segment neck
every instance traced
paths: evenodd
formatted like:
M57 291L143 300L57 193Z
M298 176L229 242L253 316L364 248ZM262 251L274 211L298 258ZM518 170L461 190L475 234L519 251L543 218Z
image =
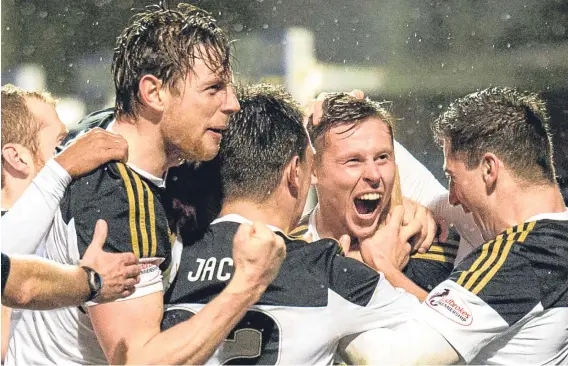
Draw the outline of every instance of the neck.
M497 198L496 201L508 203L505 205L499 205L496 222L495 233L498 234L510 227L518 225L526 221L533 216L544 213L560 213L566 210L563 198L556 184L546 184L544 185L535 185L528 187L517 187L505 190L501 197Z
M284 213L292 213L293 209L287 207L276 199L269 199L261 203L256 202L252 200L242 199L236 199L232 200L228 199L224 200L220 216L231 214L238 214L251 221L258 221L264 224L275 226L280 229L285 233L287 233L294 228L296 224L293 215L287 215Z
M168 156L168 147L166 146L159 127L159 122L149 120L141 116L134 118L123 118L116 121L112 129L115 133L119 134L125 138L129 146L128 153L128 162L141 169L151 174L159 177L163 175L169 167L176 165Z
M324 216L321 212L338 212L333 208L326 207L325 202L320 201L318 209L316 211L316 218L315 218L317 230L320 238L326 237L331 238L338 240L341 236L345 234L349 234L348 230L346 226L342 224L340 215L328 215ZM352 240L357 239L350 235Z
M4 178L4 186L1 190L1 204L2 208L7 210L11 208L15 202L19 199L31 182L31 179L21 179L15 178L5 173ZM4 175L5 171L2 172Z

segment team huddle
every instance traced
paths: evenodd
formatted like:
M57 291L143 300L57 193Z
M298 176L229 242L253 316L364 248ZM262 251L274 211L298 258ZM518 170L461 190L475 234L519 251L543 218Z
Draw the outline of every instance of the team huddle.
M106 252L134 254L139 270L115 297L94 292L75 306L23 310L12 318L12 332L1 340L9 343L5 364L333 364L566 364L568 355L568 212L556 181L546 107L537 95L506 87L494 87L459 98L432 123L433 137L443 151L449 191L395 139L395 119L384 106L365 97L361 91L323 94L303 109L283 87L265 84L233 86L230 41L207 12L182 3L175 9L151 7L136 15L117 40L112 67L116 93L116 107L91 114L67 138L68 148L53 158L53 154L32 161L29 185L7 208L3 195L19 165L5 157L5 144L22 142L2 139L3 208L2 251L7 255L36 252L48 260L69 265L84 265L101 219L109 226L103 248ZM94 166L75 172L62 159L101 133L109 144L90 151ZM4 115L5 97L14 87L2 87L3 130L11 120ZM305 211L310 189L315 189L318 204ZM21 91L26 100L39 98ZM115 146L127 144L127 154Z

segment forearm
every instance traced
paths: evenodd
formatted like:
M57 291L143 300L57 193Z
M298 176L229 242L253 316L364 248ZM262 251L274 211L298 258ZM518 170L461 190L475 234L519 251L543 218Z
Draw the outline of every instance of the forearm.
M393 266L385 265L380 268L380 271L384 274L386 279L395 287L403 289L409 293L415 296L422 302L427 298L428 292L425 291L417 285L399 270Z
M163 292L157 292L123 301L118 301L88 307L90 317L98 339L110 364L200 364L206 362L216 349L245 314L249 307L257 302L264 289L250 286L245 283L236 281L234 277L225 290L194 315L176 325L161 331L161 325L163 318Z
M70 306L77 306L84 302L90 293L86 274L84 270L77 266L64 265L35 257L30 258L22 257L12 257L10 275L4 292L2 296L2 303L10 307L30 309L45 310Z
M6 306L2 305L1 314L1 320L2 318L1 327L1 360L3 364L5 359L8 350L9 338L10 340L11 320L10 322L11 317L12 309Z
M460 356L446 340L438 332L426 325L412 319L394 330L378 329L362 333L346 341L341 341L338 348L338 352L347 364L377 364L400 365L414 365L455 364L460 362Z
M33 254L50 227L59 204L71 179L68 173L54 160L49 160L14 205L2 218L2 251L7 254Z
M258 300L258 296L247 293L237 293L224 291L195 315L188 320L171 328L154 338L144 346L143 356L134 361L134 363L169 364L202 364L206 362L244 315L248 309ZM164 344L169 346L168 352L164 352ZM155 357L159 355L163 357Z

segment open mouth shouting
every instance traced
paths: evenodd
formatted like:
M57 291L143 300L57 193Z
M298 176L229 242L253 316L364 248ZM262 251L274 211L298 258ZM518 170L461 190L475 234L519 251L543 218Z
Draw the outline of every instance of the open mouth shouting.
M365 219L373 217L376 212L377 212L380 205L381 199L381 194L377 192L373 193L366 193L354 199L354 203L356 211L360 217Z

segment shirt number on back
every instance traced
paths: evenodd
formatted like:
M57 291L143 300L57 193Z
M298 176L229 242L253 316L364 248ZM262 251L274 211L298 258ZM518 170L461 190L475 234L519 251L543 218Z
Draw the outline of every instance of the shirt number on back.
M227 338L220 344L217 351L213 356L217 360L219 364L230 365L255 364L275 365L279 359L280 347L280 330L277 323L274 318L267 313L259 310L249 310L243 318L229 334ZM195 311L179 306L181 307L170 307L165 311L161 325L162 331L166 330L173 326L188 319L196 313Z

